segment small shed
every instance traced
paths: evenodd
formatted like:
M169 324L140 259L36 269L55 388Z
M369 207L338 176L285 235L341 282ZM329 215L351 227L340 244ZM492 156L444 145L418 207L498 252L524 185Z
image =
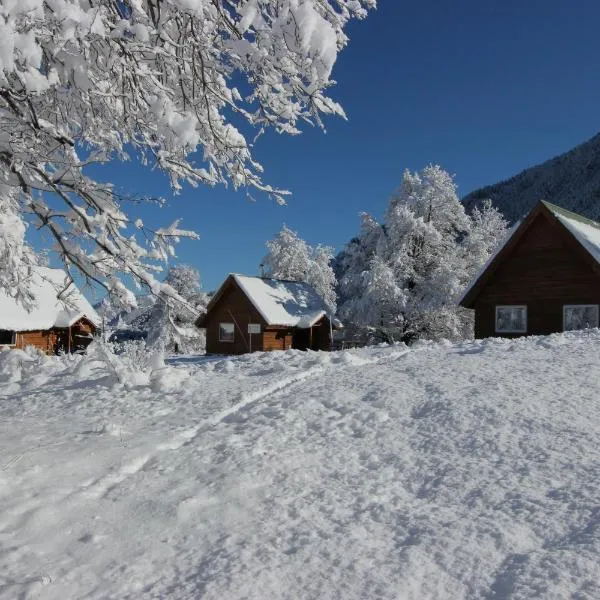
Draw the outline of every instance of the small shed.
M523 220L515 225L504 243L488 261L463 294L459 305L475 310L475 338L496 336L509 337L528 335L543 335L568 330L598 327L600 299L600 224L547 202L540 201Z
M59 351L70 352L85 349L91 341L101 323L100 317L79 290L72 284L65 290L68 280L64 270L38 267L32 275L29 290L33 297L33 304L30 310L17 301L4 290L0 290L0 348L5 347L22 349L27 346L33 346L49 354L58 353ZM56 296L65 289L60 299Z
M329 315L324 302L310 285L301 282L230 274L208 304L206 313L197 320L196 325L206 329L206 350L208 354L241 354L256 351L285 350L292 348L303 350L329 350L331 346L331 334L333 329L341 327L341 323Z

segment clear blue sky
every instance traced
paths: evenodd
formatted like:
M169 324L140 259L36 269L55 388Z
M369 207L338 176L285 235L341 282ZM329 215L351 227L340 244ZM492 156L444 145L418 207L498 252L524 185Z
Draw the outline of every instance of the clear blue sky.
M404 168L415 170L436 162L456 176L461 197L476 188L499 181L585 141L599 131L600 109L600 3L596 0L505 0L496 3L477 0L379 0L379 8L367 19L349 27L350 44L340 55L333 74L338 83L330 92L345 108L349 120L328 119L326 133L306 127L303 135L291 138L270 133L259 140L254 154L264 166L266 181L294 192L284 208L255 193L256 202L224 188L186 188L180 196L173 196L163 175L130 164L106 166L102 174L128 193L165 195L169 204L162 210L143 208L141 216L150 224L164 224L181 216L182 226L196 230L202 239L180 243L177 260L195 265L200 270L205 290L216 288L228 272L257 273L265 241L273 236L284 222L311 243L327 243L338 250L358 231L360 210L381 216L391 192L398 186Z

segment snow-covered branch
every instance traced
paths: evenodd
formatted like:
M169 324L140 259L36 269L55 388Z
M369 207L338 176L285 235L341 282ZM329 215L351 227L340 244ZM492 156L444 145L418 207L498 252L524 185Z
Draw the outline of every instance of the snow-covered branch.
M90 279L108 284L110 278L126 273L143 285L155 285L152 265L172 251L172 239L188 233L160 230L141 244L134 237L144 227L124 211L124 204L110 184L99 182L83 173L90 163L127 158L130 152L164 171L176 191L184 184L227 184L255 188L283 203L286 192L274 188L262 180L262 167L253 158L246 136L253 129L259 132L270 126L281 133L296 134L302 121L320 124L322 114L343 115L343 109L326 95L337 54L349 41L343 30L350 18L363 18L376 0L126 0L32 0L0 3L0 184L18 192L19 214L29 210L37 225L49 230L63 259Z

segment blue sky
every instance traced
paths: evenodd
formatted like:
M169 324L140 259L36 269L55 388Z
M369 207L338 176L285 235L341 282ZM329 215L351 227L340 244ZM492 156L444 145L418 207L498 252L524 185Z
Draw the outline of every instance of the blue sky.
M198 231L201 241L180 243L177 260L195 265L200 270L204 289L215 289L228 272L257 273L265 242L285 223L311 243L326 243L339 249L357 232L361 210L381 216L391 192L398 186L404 168L415 170L436 162L455 175L461 197L476 188L499 181L585 141L599 131L600 87L598 60L600 53L600 4L595 0L504 0L500 3L469 0L379 0L379 8L367 19L349 27L350 44L340 55L333 74L338 83L330 94L345 107L349 120L328 119L326 133L305 126L305 134L293 138L270 133L259 140L254 154L265 168L265 181L294 192L284 208L256 193L254 203L243 194L220 188L187 188L178 196L172 195L165 177L132 164L112 164L105 167L102 175L127 193L164 195L169 203L163 210L141 207L141 215L147 223L165 224L181 216L182 226Z

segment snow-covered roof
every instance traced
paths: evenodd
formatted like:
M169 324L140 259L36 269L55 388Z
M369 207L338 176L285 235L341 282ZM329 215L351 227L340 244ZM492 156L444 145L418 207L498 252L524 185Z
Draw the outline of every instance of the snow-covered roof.
M600 264L600 224L590 220L577 214L547 202L543 202L544 204L561 223L578 241L590 254Z
M268 325L278 325L305 328L311 327L328 312L324 302L312 287L306 283L232 274L232 276L254 306L264 319Z
M5 290L0 290L0 329L19 331L48 330L53 327L64 328L71 326L84 316L95 325L100 325L101 320L96 311L76 287L72 283L59 300L57 296L65 287L68 278L63 270L38 267L33 274L29 289L35 299L36 305L30 312L21 304L7 294Z
M458 301L460 305L469 307L473 300L474 289L484 281L490 266L497 260L504 249L513 238L517 240L529 227L540 212L545 210L546 214L550 213L575 239L590 255L600 265L600 224L590 220L582 216L545 201L540 201L536 207L529 213L525 219L515 224L512 228L504 241L483 266L465 290Z

